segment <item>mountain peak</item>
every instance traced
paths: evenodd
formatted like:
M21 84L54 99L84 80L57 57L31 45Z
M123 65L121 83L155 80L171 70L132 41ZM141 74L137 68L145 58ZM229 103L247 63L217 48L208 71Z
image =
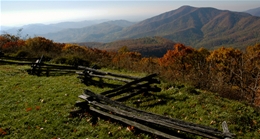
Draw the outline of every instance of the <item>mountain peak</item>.
M178 8L179 9L195 9L197 7L193 7L189 5L184 5Z

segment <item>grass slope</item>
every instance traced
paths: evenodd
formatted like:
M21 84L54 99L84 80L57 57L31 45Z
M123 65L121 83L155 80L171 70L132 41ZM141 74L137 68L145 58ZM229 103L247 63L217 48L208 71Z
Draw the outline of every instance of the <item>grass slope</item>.
M135 138L134 134L130 132L126 132L125 128L123 129L119 124L110 124L106 121L100 120L97 125L91 125L91 117L87 116L82 119L74 118L69 118L69 112L75 108L74 105L76 100L78 100L78 95L82 93L85 86L74 76L39 77L28 75L26 71L24 70L30 67L24 66L18 66L0 65L0 107L1 111L0 116L0 137L9 138L25 139L46 138L94 138L98 137L103 138L107 138L111 136L107 132L113 132L113 137L118 138L122 137L127 138Z
M78 75L73 75L46 77L40 77L28 75L26 71L30 66L0 65L0 137L7 138L17 138L21 139L40 138L113 138L154 138L153 136L141 133L136 134L132 132L127 131L125 126L100 119L96 125L92 125L90 115L86 115L82 118L70 118L69 111L76 109L74 105L80 94L87 88L95 92L102 92L108 88L100 89L93 86L87 87L81 83L76 77ZM236 134L238 138L258 138L260 135L260 118L259 113L252 108L241 103L222 98L214 94L203 91L197 90L191 87L176 86L169 89L169 84L162 83L161 87L163 91L159 93L152 93L153 95L144 97L140 95L133 98L126 102L128 105L148 111L183 120L217 128L222 131L221 124L224 120L227 121L230 131ZM188 136L192 138L201 138L191 135ZM134 74L142 76L145 74ZM135 102L140 102L139 104Z

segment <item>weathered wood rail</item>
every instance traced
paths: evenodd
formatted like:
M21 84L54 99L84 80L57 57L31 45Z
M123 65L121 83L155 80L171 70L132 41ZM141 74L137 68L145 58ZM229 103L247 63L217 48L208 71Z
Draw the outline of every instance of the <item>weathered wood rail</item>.
M39 59L38 58L36 62L31 64L31 69L29 69L26 71L30 74L40 76L47 76L60 75L67 74L72 73L70 74L75 74L77 70L79 70L77 66L58 65L56 64L48 64L44 63L43 56Z
M115 100L119 101L123 101L137 95L142 93L146 94L150 91L156 92L160 92L162 90L155 85L161 82L153 77L157 77L157 74L153 74L142 78L138 77L131 76L106 72L105 72L91 68L85 67L81 67L79 68L84 68L84 72L76 72L79 74L78 78L80 78L82 82L83 83L87 85L93 85L102 86L106 85L113 88L114 89L110 90L101 93L102 96L103 95L110 98L116 97ZM114 80L116 80L122 82L121 84L109 84L104 82L103 79ZM94 80L93 78L99 78L99 81Z
M79 74L78 78L80 78L83 84L84 82L86 85L91 84L97 84L99 83L92 79L95 77L99 78L100 80L105 79L115 80L126 83L130 82L134 80L139 79L139 77L130 76L126 75L112 73L108 72L104 72L96 69L82 66L78 66L79 69L83 69L84 71L77 72L78 76Z
M31 68L27 70L28 74L40 76L45 75L43 76L48 76L70 74L75 74L78 69L78 67L76 66L60 65L56 64L48 64L44 62L46 62L50 60L50 59L44 57L43 55L39 58L24 58L5 56L2 52L0 55L0 64L7 64L26 65L30 65L31 67Z
M170 118L156 114L151 113L139 110L135 108L127 106L121 102L133 96L140 94L142 92L146 92L150 91L159 92L161 89L154 85L160 83L156 78L156 74L149 75L143 78L137 77L132 77L111 73L106 72L102 72L98 70L88 68L83 72L78 72L79 78L83 80L83 84L87 81L91 83L92 78L96 77L109 79L121 81L126 83L111 90L105 91L98 94L85 89L83 94L78 97L85 101L77 102L75 105L81 109L71 112L72 115L87 111L93 113L101 115L112 119L132 126L146 132L157 135L164 138L182 138L178 131L189 134L192 134L208 138L217 139L221 139L233 138L234 134L230 133L227 127L226 122L223 122L223 128L224 132L222 132L217 129L176 119ZM124 93L125 96L117 97Z
M6 64L10 64L25 65L30 65L35 61L39 58L22 58L7 56L3 55L5 54L0 52L0 63Z
M86 89L83 94L78 97L86 101L76 103L76 106L81 107L80 111L91 111L102 115L122 122L133 126L141 130L152 133L165 138L178 138L178 135L176 131L180 131L197 135L205 137L214 139L227 138L233 138L233 134L229 132L222 132L214 128L209 127L192 123L186 122L176 119L174 119L155 114L143 111L127 106L120 102L114 101L109 98L99 94L96 94ZM225 127L225 131L228 131L226 125Z

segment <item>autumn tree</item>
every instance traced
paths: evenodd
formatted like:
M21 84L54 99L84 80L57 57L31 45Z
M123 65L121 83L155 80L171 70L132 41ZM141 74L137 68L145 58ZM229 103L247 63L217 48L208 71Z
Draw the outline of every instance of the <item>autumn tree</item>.
M62 45L59 45L55 43L51 40L47 39L43 37L33 37L35 38L30 38L25 41L25 44L24 51L30 52L31 56L36 57L40 57L38 56L45 55L43 56L48 57L52 58L60 54L62 49Z
M7 53L16 53L24 44L24 40L20 39L20 32L23 30L21 29L19 30L18 31L16 35L12 35L7 33L1 35L0 38L0 51Z
M139 61L136 68L137 71L142 72L151 73L149 74L154 73L159 73L160 71L159 72L159 67L158 58L150 57L144 57L140 60Z
M247 100L249 100L251 104L256 104L260 105L260 44L256 44L256 45L247 47L246 50L245 54L243 58L243 70L241 70L240 74L237 74L237 76L240 82L239 86L241 91L244 92L245 96L246 96Z
M191 58L190 56L192 56L191 54L195 51L193 48L185 46L186 45L180 44L175 44L173 50L168 50L166 54L163 57L159 59L159 63L163 71L164 76L169 79L172 80L174 80L184 82L186 77L187 77L190 70L191 70L192 66L190 62Z
M123 53L118 53L113 57L112 61L115 66L115 67L124 69L133 70L137 64L137 63L142 57L140 53L136 52L125 52Z
M128 52L130 52L130 51L127 46L123 46L118 49L118 53L120 54Z
M207 59L210 65L210 74L211 88L209 88L213 91L222 92L222 95L232 98L237 99L241 99L242 95L237 89L240 85L240 80L237 75L241 74L242 71L243 73L243 55L242 51L238 50L239 49L221 47L215 50L209 55Z

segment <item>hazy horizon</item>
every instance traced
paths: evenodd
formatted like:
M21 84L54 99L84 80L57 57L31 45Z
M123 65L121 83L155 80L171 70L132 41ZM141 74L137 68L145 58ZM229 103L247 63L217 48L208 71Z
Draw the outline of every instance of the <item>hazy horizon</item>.
M182 1L171 0L163 1L157 1L153 0L149 1L123 1L125 0L117 1L91 1L87 0L73 1L63 1L59 0L55 1L43 1L37 0L31 1L21 0L13 1L1 0L1 26L11 27L18 26L16 27L31 24L50 24L62 22L75 22L89 20L98 20L102 19L113 20L126 20L134 22L140 21L169 11L174 10L182 6L187 5L194 7L211 7L223 10L237 11L240 12L255 8L260 7L260 1L236 1L232 0L226 1L215 1L211 0L207 1L196 1L198 0Z

